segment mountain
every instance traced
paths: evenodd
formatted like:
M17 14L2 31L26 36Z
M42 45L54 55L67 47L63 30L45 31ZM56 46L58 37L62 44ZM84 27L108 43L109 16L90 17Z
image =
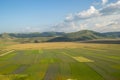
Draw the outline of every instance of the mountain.
M75 32L66 34L65 37L72 38L70 39L74 39L77 40L75 39L79 40L83 40L94 39L103 38L107 36L105 35L94 31L88 30L83 30L81 31Z
M102 33L105 35L112 38L120 38L120 32L109 32L105 33Z
M8 33L0 34L0 38L3 39L9 39L7 40L12 39L17 39L17 41L21 41L21 42L25 40L25 41L30 42L34 42L36 40L40 42L44 41L47 42L45 41L52 42L61 42L68 41L66 42L73 41L86 41L90 40L103 39L115 39L119 38L120 40L120 32L111 32L101 33L89 30L80 30L82 31L68 33L60 32L51 32L35 33Z
M73 40L69 38L62 36L64 37L56 37L47 41L48 42L66 42L73 41Z
M10 36L18 38L27 38L40 37L52 37L61 36L65 34L64 32L45 32L41 33L9 33Z
M42 34L41 32L41 37L45 37L43 36L48 37L53 37L62 36L66 33L62 32L43 32Z
M10 36L8 33L2 33L4 34L0 34L0 38L6 40L11 40L15 37Z
M0 34L0 43L6 43L4 44L8 43L9 45L9 42L15 42L13 41L17 38L11 36L7 33L2 33L4 34Z
M113 32L101 33L89 30L83 30L81 31L69 33L67 33L61 37L57 37L48 41L52 42L57 41L57 42L66 41L85 41L90 40L103 39L109 39L120 38L120 32Z
M51 42L56 41L84 41L89 40L98 39L107 38L107 35L105 35L101 33L89 30L81 30L83 31L74 32L65 34L65 35L61 37L57 37L53 39L52 39L48 41L53 41Z

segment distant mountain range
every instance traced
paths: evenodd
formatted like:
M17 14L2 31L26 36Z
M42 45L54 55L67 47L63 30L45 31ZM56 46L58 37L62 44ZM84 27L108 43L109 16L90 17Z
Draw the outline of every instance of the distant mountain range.
M50 32L36 33L6 33L0 34L0 38L10 38L8 39L13 38L29 38L44 37L53 37L51 40L51 38L46 41L50 42L54 42L69 41L85 41L89 40L102 39L115 39L120 38L120 32L111 32L101 33L89 30L80 30L82 31L68 33L60 32Z
M120 38L120 32L113 32L101 33L89 30L83 30L81 31L69 33L67 33L62 36L54 38L48 41L52 42L57 41L57 42L64 41L85 41L89 40L102 39L113 39L117 38L115 39Z
M65 34L66 33L60 32L45 32L41 33L35 32L37 33L9 33L8 35L12 37L21 38L26 38L39 37L52 37L61 36Z

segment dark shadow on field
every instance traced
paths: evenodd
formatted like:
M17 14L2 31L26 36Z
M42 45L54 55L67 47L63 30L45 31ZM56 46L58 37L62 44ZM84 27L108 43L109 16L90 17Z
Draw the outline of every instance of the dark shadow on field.
M28 65L23 65L19 67L17 68L19 69L17 69L10 74L20 74L21 73L28 68Z
M81 43L93 43L106 44L120 44L120 40L92 40L90 41L81 41Z
M57 76L59 73L59 68L58 64L50 64L50 66L49 66L44 78L44 80L56 80Z

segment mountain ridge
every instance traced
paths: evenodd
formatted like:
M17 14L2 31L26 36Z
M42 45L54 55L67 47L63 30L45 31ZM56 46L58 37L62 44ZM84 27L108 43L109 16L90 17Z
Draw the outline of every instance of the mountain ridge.
M35 33L6 33L0 34L0 38L6 38L4 39L9 38L29 38L44 37L53 37L51 40L51 38L45 41L50 42L56 42L71 41L85 41L89 40L102 39L113 39L120 38L120 32L110 32L102 33L90 30L82 30L80 31L68 33L62 32L49 32L37 33L39 32Z
M100 39L104 39L108 38L106 39L120 38L120 32L113 32L101 33L89 30L81 30L83 31L71 32L73 33L68 33L61 37L57 37L48 41L52 42L57 41L58 42L62 40L63 41L64 37L65 39L65 41L85 41L89 40ZM112 36L111 37L111 35L112 35ZM60 39L60 40L59 41L59 39ZM68 39L69 40L67 40L67 39ZM63 39L62 39L62 38L63 38Z

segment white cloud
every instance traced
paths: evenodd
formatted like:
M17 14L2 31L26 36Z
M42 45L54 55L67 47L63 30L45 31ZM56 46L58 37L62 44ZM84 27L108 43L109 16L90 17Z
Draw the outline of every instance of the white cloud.
M102 0L102 4L105 5L108 1L109 0Z
M28 27L25 26L24 28L20 29L20 33L22 31L24 33L37 32L43 32L47 30L49 30L47 25L43 25L43 28L42 28L39 26L26 26Z
M83 22L87 23L87 25L90 25L86 28L89 29L94 30L100 32L114 31L120 31L120 25L119 27L120 23L120 19L119 21L120 18L120 14L116 14L118 15L112 15L100 16L96 18L91 18ZM117 29L116 30L116 28L117 28Z
M40 30L40 28L36 27L26 27L21 31L24 32L29 32L27 33L32 32L39 32Z
M109 4L105 7L100 10L100 14L101 13L104 15L116 14L120 13L120 0L114 3Z
M94 6L91 6L90 9L86 10L87 11L83 11L81 12L76 14L76 17L83 18L87 18L100 15L99 11L97 9L96 10Z
M53 26L54 27L50 29L52 30L60 32L72 32L77 31L75 30L79 27L77 27L78 25L74 22L64 22L57 24ZM69 26L69 27L68 28L68 26ZM72 29L72 30L71 31L71 29Z
M73 14L69 14L65 19L63 22L58 24L53 27L54 29L54 30L58 31L71 32L77 31L85 29L93 30L101 32L114 31L120 31L120 25L119 27L120 23L120 0L116 1L118 2L111 3L103 6L102 8L98 9L97 9L93 6L92 6L87 10L82 11L78 13ZM104 5L106 3L108 3L104 1Z
M77 13L73 15L74 14L70 14L66 17L65 21L72 21L76 20L85 19L92 17L100 16L101 15L97 9L93 6L91 6L90 9L82 11L82 12Z
M66 16L65 20L68 21L72 21L74 18L75 17L71 14L70 14Z

